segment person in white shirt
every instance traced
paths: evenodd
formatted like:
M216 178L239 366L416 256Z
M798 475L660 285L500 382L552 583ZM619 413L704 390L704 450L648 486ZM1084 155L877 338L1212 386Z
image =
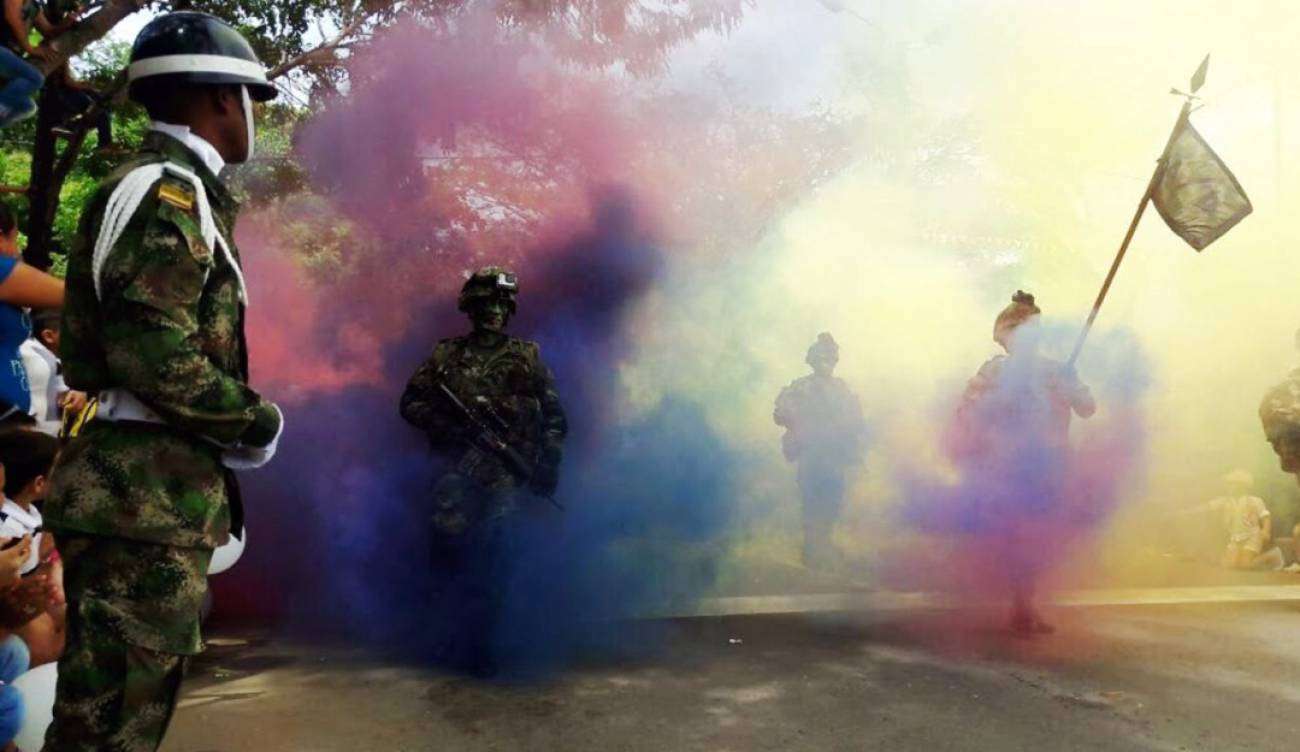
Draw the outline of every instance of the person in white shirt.
M65 415L78 413L86 406L87 396L83 393L70 389L64 381L59 356L59 312L54 310L36 312L32 316L32 337L20 346L19 351L26 373L31 395L31 404L29 412L38 431L58 437Z
M58 439L26 428L10 428L0 433L0 482L3 486L4 498L0 506L0 537L31 536L30 554L20 567L21 584L13 590L0 593L0 628L8 629L22 638L30 650L32 666L56 660L64 647L66 618L62 585L62 569L52 536L43 530L43 518L35 503L45 497L47 478L58 452Z
M1227 540L1220 559L1221 566L1232 569L1281 569L1285 562L1280 550L1270 545L1272 540L1272 516L1263 499L1249 493L1253 486L1253 477L1245 470L1234 470L1223 477L1228 494L1191 509L1189 513L1210 513L1216 515Z

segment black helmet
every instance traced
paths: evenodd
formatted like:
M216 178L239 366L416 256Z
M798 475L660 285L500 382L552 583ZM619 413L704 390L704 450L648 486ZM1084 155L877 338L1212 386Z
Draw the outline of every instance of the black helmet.
M506 300L512 314L516 311L515 297L518 290L518 282L515 274L507 269L497 266L489 266L479 270L469 277L463 286L458 299L458 309L463 312L467 312L480 300L502 297Z
M265 69L248 41L234 28L220 19L208 14L187 11L170 13L156 18L144 27L133 44L128 75L134 98L136 82L164 76L177 81L196 84L242 84L247 86L251 98L257 101L266 101L276 97L277 91L268 81Z

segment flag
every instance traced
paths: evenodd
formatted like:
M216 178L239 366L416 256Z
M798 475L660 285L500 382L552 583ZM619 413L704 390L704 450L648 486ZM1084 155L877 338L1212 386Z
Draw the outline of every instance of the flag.
M1170 142L1152 196L1153 203L1170 228L1199 252L1251 213L1252 205L1237 180L1188 120L1184 117Z

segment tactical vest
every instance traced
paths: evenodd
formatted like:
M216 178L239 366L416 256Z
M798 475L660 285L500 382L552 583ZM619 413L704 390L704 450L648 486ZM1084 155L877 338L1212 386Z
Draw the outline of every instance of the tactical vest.
M467 337L458 337L440 343L445 353L439 364L442 379L451 391L482 418L485 423L526 456L533 460L539 450L543 427L542 407L539 393L542 373L536 346L524 340L509 338L496 349L484 350L473 347Z

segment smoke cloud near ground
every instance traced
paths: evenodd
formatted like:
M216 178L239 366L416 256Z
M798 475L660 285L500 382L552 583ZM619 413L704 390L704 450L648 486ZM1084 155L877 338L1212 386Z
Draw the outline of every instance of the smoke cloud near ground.
M523 538L502 652L523 665L561 665L610 640L600 618L674 600L791 585L800 543L798 492L771 413L779 389L806 372L802 356L819 331L831 331L842 347L839 373L859 396L871 426L872 446L851 483L836 536L855 584L926 589L998 588L984 564L1006 553L1000 540L960 521L993 498L1010 516L1046 476L1060 474L1063 500L1031 554L1059 585L1108 585L1142 573L1168 526L1166 512L1218 494L1217 479L1231 467L1250 468L1280 519L1293 514L1294 480L1280 474L1254 414L1261 394L1291 366L1298 315L1292 267L1296 174L1279 162L1294 144L1277 94L1295 86L1294 20L1272 12L1222 14L1209 2L1001 3L918 3L878 10L878 26L817 25L817 47L842 64L843 85L823 83L819 97L792 97L776 78L725 91L730 100L822 101L858 119L837 139L774 142L760 151L782 158L752 175L727 151L728 121L699 126L698 90L661 100L679 104L648 117L635 98L679 83L575 72L524 40L502 38L483 20L448 39L409 26L355 61L353 90L312 120L297 153L324 203L251 212L239 233L253 281L251 320L255 381L288 409L289 427L277 464L247 479L251 540L247 562L218 582L224 602L384 638L420 625L428 492L437 464L395 409L404 382L437 339L464 331L454 296L468 270L500 260L517 268L522 288L514 333L540 342L573 424L560 493L568 509ZM1073 421L1073 451L1004 489L946 457L941 442L967 380L997 349L990 336L994 317L1019 287L1036 293L1048 324L1047 355L1063 361L1137 201L1179 103L1166 95L1212 47L1216 51L1197 124L1254 198L1257 213L1199 256L1148 214L1078 368L1100 405L1093 419ZM480 196L449 193L439 171L478 169L498 186L514 157L553 170L551 182L521 172L517 184L533 214L520 219ZM347 229L333 277L286 255L285 214ZM735 36L802 50L811 41L770 35L757 8ZM738 206L763 217L733 233L706 231ZM829 154L830 167L783 193L795 166ZM476 217L495 220L495 233L464 232ZM693 72L686 88L713 85ZM722 36L700 46L728 50Z
M615 160L631 157L618 135L626 124L593 93L578 120L554 109L561 85L587 86L583 75L555 80L547 63L523 64L528 50L499 40L488 26L467 28L451 47L435 46L428 30L400 30L382 45L380 58L359 60L353 94L325 111L301 139L299 158L331 201L328 220L349 223L360 246L343 249L342 273L323 281L274 251L289 238L268 216L252 216L241 237L261 294L251 309L255 379L284 406L289 425L274 469L249 478L246 493L252 539L293 542L293 557L277 546L250 547L247 565L220 585L229 608L276 612L294 627L343 631L379 645L438 642L428 591L432 481L444 462L430 455L423 436L398 418L397 402L407 379L439 339L468 331L454 298L467 273L488 262L509 265L521 275L521 295L512 333L538 342L564 401L571 429L559 494L566 511L530 508L526 515L537 527L519 526L498 584L511 595L492 641L513 669L546 668L608 643L611 619L707 591L723 551L713 545L736 516L736 451L717 435L702 407L687 396L667 395L638 412L625 411L619 376L638 347L630 316L659 281L668 258L651 202L634 182L609 182ZM484 248L455 241L457 224L469 216L464 196L447 196L423 173L431 146L453 151L457 136L488 132L478 148L562 154L549 164L570 174L564 189L537 203L539 231L518 247Z

